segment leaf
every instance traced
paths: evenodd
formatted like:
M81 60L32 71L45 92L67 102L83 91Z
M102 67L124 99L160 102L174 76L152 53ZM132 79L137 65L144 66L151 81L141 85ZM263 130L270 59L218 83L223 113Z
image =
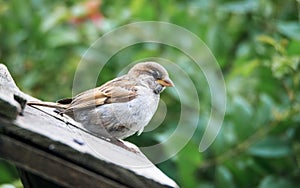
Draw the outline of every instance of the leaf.
M253 118L254 126L257 128L263 124L264 124L269 121L272 117L271 111L272 113L272 108L276 105L270 96L266 94L261 94L259 97L259 103L257 107L256 108L256 112L254 120Z
M278 22L277 24L277 28L281 34L286 35L286 36L296 40L299 40L300 42L300 26L299 22L293 21L289 22Z
M49 34L48 39L47 37L47 42L49 46L55 48L55 47L59 47L67 45L72 45L77 43L80 41L80 37L77 31L71 28L59 28L61 29L52 30Z
M246 77L250 76L260 64L259 65L259 61L255 60L253 60L251 61L246 63L242 65L237 67L232 71L232 75L230 76L234 77L240 75L242 75Z
M294 185L288 180L284 178L280 177L270 176L266 176L260 183L258 187L261 188L271 188L269 187L276 188L292 188L296 186Z
M225 187L223 188L231 187L235 187L234 183L233 179L234 180L232 173L224 166L220 166L217 168L216 177L218 186L216 186L222 188Z
M275 77L280 78L281 78L286 75L291 74L294 72L296 72L299 66L300 60L300 58L296 56L292 57L290 57L274 56L272 60L273 62L271 68L273 73Z
M257 37L257 40L263 43L269 44L273 46L275 46L276 42L277 41L273 38L269 36L265 35L261 35Z
M285 48L286 40L283 40L279 42L277 41L273 38L269 36L265 35L261 35L257 37L257 40L262 43L268 44L274 47L279 53L284 54L286 53Z
M1 173L0 180L0 185L4 183L8 183L11 182L18 177L18 174L14 166L13 166L9 163L1 159L0 160L0 175Z
M266 158L278 158L287 156L291 154L291 148L288 142L278 139L280 138L272 137L266 137L266 138L260 141L259 141L253 145L248 149L248 153L255 156Z
M220 9L222 11L233 13L241 13L245 14L246 13L253 12L258 9L259 1L255 0L249 0L247 1L243 1L231 2L223 4Z
M177 165L178 165L179 172L178 172L181 178L182 184L183 182L182 187L196 187L197 183L197 179L195 175L194 175L197 169L197 168L203 161L201 153L198 152L198 145L193 142L189 142L182 151L178 153Z
M66 7L59 6L54 10L52 14L46 16L40 27L40 29L42 32L46 32L52 29L59 24L59 23L69 17L69 13Z

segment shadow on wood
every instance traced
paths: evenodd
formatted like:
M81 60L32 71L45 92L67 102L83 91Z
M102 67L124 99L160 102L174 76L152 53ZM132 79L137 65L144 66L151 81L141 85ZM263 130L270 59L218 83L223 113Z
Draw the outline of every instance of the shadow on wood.
M178 187L174 181L169 178L150 162L141 152L137 153L128 151L112 143L107 140L96 137L83 130L76 127L76 122L56 114L53 110L45 107L37 107L26 106L26 100L37 100L34 98L21 92L15 84L6 67L0 64L0 157L13 162L19 168L20 174L24 187Z

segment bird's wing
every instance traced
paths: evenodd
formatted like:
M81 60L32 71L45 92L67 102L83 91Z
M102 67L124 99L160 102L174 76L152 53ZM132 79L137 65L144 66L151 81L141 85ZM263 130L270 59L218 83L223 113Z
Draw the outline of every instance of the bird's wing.
M137 96L136 81L129 79L128 78L123 76L110 81L99 87L92 89L86 91L81 93L76 96L71 100L69 99L64 99L57 102L59 103L63 103L69 100L70 100L70 103L68 107L67 106L67 111L75 111L83 109L91 108L102 105L106 104L115 103L125 102L129 101L133 99Z

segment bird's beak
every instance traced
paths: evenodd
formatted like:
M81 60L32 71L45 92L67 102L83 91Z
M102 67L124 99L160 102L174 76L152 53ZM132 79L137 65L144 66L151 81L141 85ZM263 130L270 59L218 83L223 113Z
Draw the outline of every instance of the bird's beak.
M166 79L160 79L156 81L163 86L168 87L173 87L174 85L173 81L169 78L164 78Z

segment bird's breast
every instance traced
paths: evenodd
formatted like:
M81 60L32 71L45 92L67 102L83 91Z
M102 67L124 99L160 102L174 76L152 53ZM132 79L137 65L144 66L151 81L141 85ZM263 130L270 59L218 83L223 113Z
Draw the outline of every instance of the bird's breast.
M137 87L137 96L133 99L129 101L120 103L115 103L107 104L100 106L96 107L95 109L91 110L84 115L85 122L83 122L86 128L93 132L97 133L97 126L103 127L113 136L122 139L132 135L137 132L141 133L143 129L149 122L152 118L157 109L159 101L159 95L155 94L151 89L143 87Z

